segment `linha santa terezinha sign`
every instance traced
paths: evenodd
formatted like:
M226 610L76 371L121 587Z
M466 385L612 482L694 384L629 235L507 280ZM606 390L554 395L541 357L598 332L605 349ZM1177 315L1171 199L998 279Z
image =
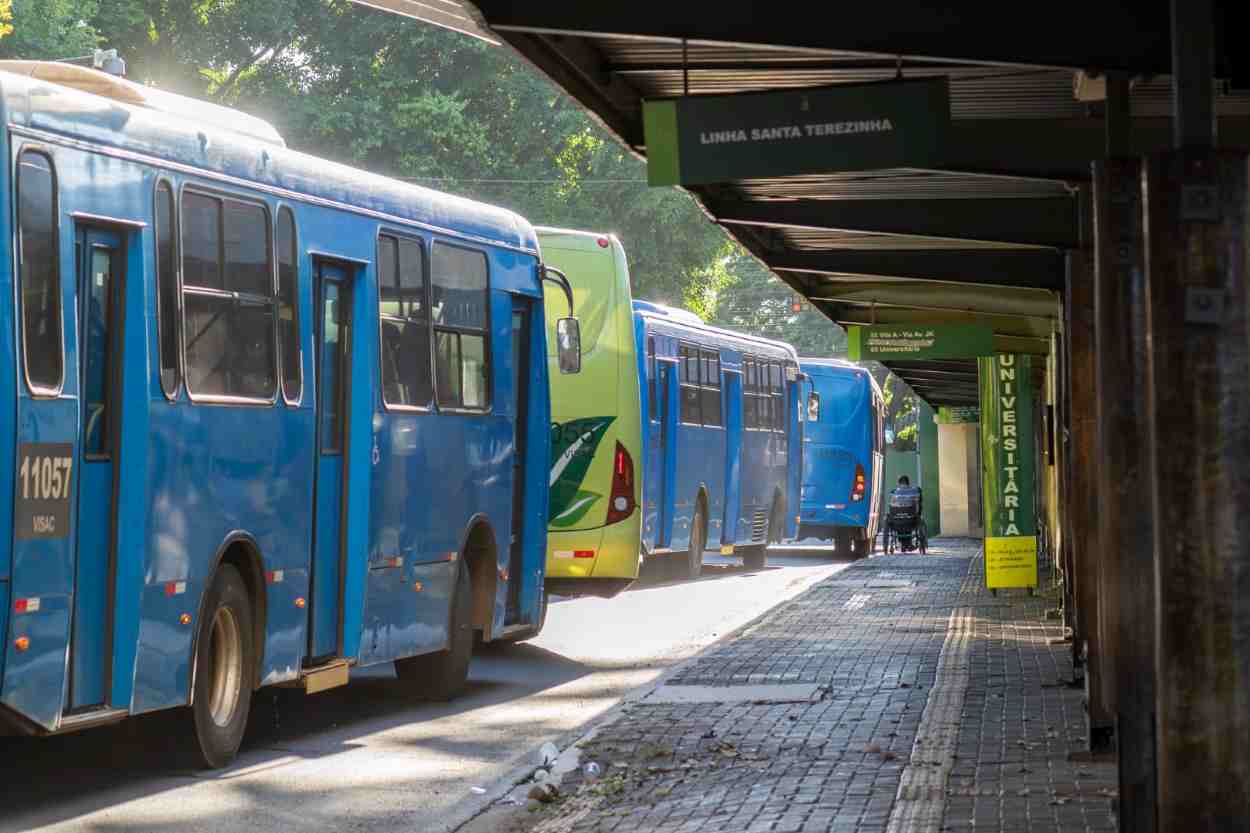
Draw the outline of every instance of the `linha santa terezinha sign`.
M944 162L950 115L948 79L940 78L838 85L790 90L686 97L645 101L643 110L649 184L655 186L704 184L737 179L900 167L932 167Z
M985 524L985 575L987 588L1032 587L1037 586L1037 554L1035 488L1035 443L1030 355L1001 354L978 359L979 371Z

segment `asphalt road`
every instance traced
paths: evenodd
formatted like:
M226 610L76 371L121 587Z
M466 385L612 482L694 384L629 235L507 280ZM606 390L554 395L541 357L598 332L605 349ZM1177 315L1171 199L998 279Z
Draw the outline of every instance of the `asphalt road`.
M0 831L213 831L369 831L373 833L436 831L451 829L504 788L503 779L530 760L542 742L568 740L633 689L655 680L664 670L848 563L832 560L825 548L789 548L770 554L770 568L753 573L709 553L704 577L696 582L645 581L613 600L559 600L552 605L544 634L523 645L484 648L474 660L467 694L450 704L413 704L394 687L389 669L359 671L347 687L309 697L293 691L264 691L255 699L249 733L237 764L222 772L198 773L171 771L168 759L152 751L171 728L166 717L141 718L116 727L49 739L0 739Z

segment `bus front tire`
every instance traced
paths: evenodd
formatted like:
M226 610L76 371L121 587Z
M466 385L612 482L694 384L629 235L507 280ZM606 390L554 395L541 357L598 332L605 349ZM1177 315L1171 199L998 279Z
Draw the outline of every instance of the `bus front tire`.
M256 666L252 605L243 580L234 565L223 564L218 571L207 596L197 638L191 715L192 731L183 756L193 767L210 769L224 767L235 758L243 738L249 716Z
M687 554L686 578L693 580L699 578L702 572L703 562L703 553L706 548L707 530L707 519L703 501L699 498L696 502L695 514L692 520L690 541Z
M448 701L460 694L466 686L474 639L472 620L472 589L467 570L462 560L456 577L449 621L449 644L446 649L433 653L395 660L394 664L397 677L415 698L430 701Z

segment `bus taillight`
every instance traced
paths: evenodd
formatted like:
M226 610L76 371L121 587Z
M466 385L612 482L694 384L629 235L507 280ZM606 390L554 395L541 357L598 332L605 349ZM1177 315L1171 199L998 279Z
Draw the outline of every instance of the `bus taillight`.
M606 524L612 524L628 518L634 512L634 465L631 457L625 448L617 441L615 451L611 493Z
M856 463L855 478L854 483L850 497L851 501L862 501L864 497L866 488L866 479L864 470L861 464Z

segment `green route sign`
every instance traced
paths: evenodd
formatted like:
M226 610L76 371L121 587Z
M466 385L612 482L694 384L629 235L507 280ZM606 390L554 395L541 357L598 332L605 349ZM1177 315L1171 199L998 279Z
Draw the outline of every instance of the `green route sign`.
M976 406L939 406L936 416L938 424L965 424L978 423L980 419L980 408Z
M919 325L852 325L847 328L849 358L857 361L866 360L945 359L990 356L994 355L993 332L989 326L977 324L923 324Z
M987 587L1034 587L1037 583L1037 540L1036 536L1034 398L1031 379L1031 355L1003 354L978 360L981 413L982 471L983 503L985 515L985 574Z
M738 179L902 167L934 167L944 162L950 121L949 80L940 78L826 86L793 90L693 96L645 101L643 110L649 184L655 186L707 184Z

